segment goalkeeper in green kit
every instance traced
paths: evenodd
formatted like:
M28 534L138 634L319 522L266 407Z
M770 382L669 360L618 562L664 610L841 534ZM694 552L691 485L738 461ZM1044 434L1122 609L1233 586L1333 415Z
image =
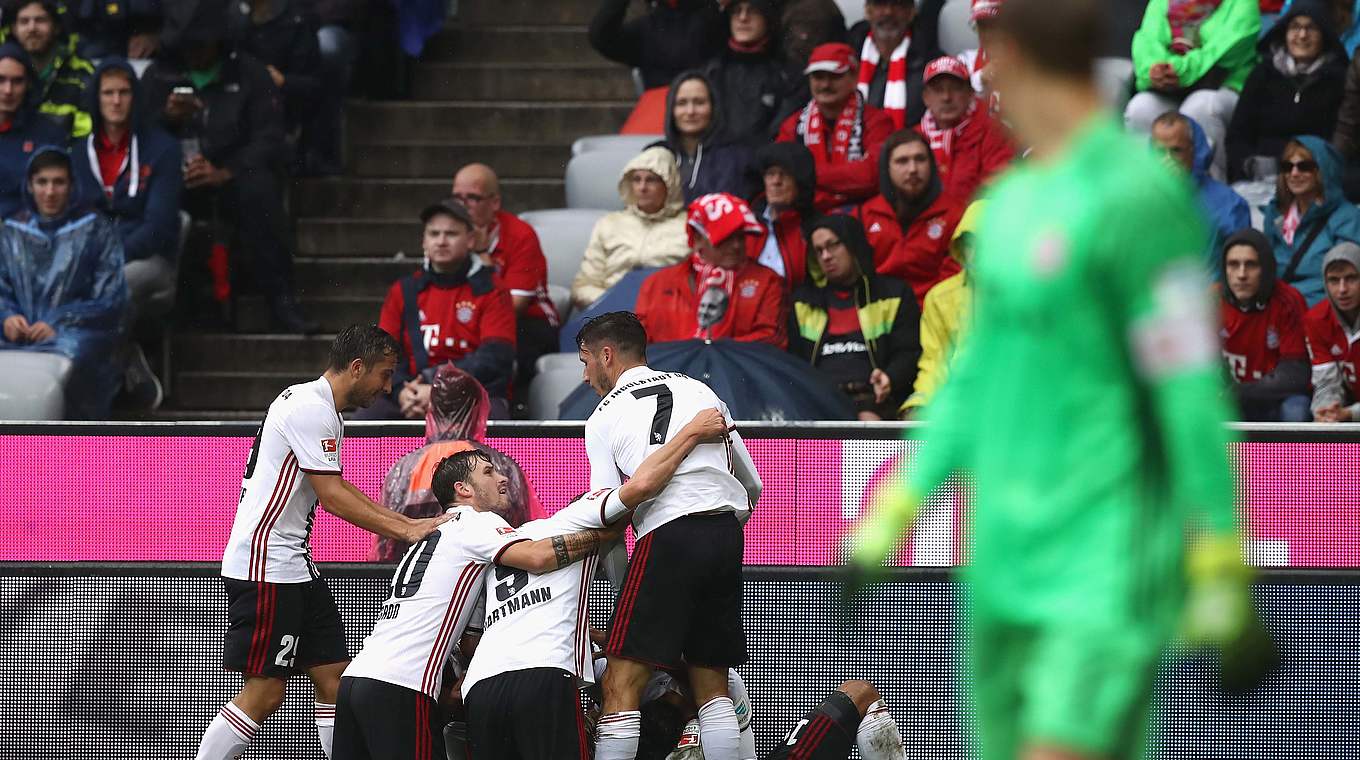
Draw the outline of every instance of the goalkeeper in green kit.
M987 48L1004 115L1032 155L993 185L971 265L975 311L950 378L927 412L926 442L909 470L880 490L873 511L856 528L847 547L850 578L869 580L915 517L922 499L956 469L974 476L973 552L964 572L969 685L984 760L1041 760L1138 757L1145 753L1155 668L1174 636L1221 647L1227 684L1249 686L1273 661L1274 653L1250 606L1249 572L1241 562L1224 423L1228 417L1215 320L1200 263L1209 237L1193 189L1104 112L1091 70L1106 11L1098 0L1006 0L998 19L999 39Z

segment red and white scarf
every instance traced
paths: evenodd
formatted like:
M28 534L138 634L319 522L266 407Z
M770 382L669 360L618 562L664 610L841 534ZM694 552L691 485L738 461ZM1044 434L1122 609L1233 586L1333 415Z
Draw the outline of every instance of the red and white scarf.
M823 117L815 101L811 101L802 109L797 126L797 133L806 145L815 153L820 150L832 163L846 163L862 160L865 155L863 140L865 98L856 91L844 106L834 126L829 149L823 144L824 130Z
M1292 246L1298 229L1301 223L1301 215L1297 203L1291 203L1287 211L1281 221L1281 233L1283 238L1287 244Z
M691 253L691 263L695 276L694 305L696 317L696 328L693 338L701 339L725 336L728 331L724 328L730 325L734 309L735 279L735 271L711 265L705 262L698 253ZM698 313L699 305L706 291L712 288L717 288L726 292L725 314L715 324L705 327L699 324Z
M954 140L961 136L971 121L977 109L977 99L973 98L964 117L956 126L949 128L941 128L928 110L923 116L920 123L920 129L923 135L928 139L930 147L935 157L939 172L943 175L947 175L951 161L953 144Z
M891 117L895 129L901 129L905 124L907 102L906 77L907 70L906 59L911 40L909 33L892 53L889 60L886 84L882 109ZM857 89L863 98L868 99L870 86L881 58L878 49L871 36L867 34L861 50Z

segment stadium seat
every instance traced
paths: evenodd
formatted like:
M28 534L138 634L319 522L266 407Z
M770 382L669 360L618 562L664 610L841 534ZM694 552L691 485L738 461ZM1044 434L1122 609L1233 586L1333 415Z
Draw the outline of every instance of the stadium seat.
M938 37L940 48L949 55L957 55L964 51L978 48L977 36L971 21L971 0L947 0L940 12L938 23Z
M847 29L864 19L864 4L863 0L834 0L840 10L844 18Z
M581 137L573 142L571 152L573 157L597 151L612 150L631 150L634 154L639 153L650 144L664 139L664 135L658 134L601 134Z
M567 209L593 209L622 210L623 204L618 192L618 185L621 173L628 162L638 155L639 151L621 146L613 149L593 151L589 153L573 156L568 163L565 178L565 195Z
M596 222L608 212L603 210L570 208L532 211L522 213L519 217L534 228L539 237L547 263L549 286L556 285L568 289L579 268L585 250Z
M59 420L64 418L64 387L72 367L71 359L57 354L18 350L5 351L4 359L6 371L0 379L0 420Z
M535 368L537 373L542 373L565 369L573 369L579 373L581 368L579 356L575 351L568 353L551 353L542 355L536 360Z
M569 288L564 286L550 283L547 288L548 292L548 296L554 305L560 319L560 323L564 323L569 318L572 308Z
M1118 112L1122 112L1131 96L1131 84L1133 77L1133 64L1131 59L1125 58L1102 57L1097 59L1095 69L1097 86L1108 105Z
M559 404L582 383L582 374L580 368L555 368L545 372L540 372L531 382L529 396L529 411L532 419L543 420L555 420L559 418Z

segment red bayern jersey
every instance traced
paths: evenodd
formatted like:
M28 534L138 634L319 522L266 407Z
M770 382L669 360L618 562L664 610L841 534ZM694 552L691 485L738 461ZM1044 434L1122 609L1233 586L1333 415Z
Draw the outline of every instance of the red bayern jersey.
M1353 400L1360 399L1360 385L1357 381L1356 367L1360 360L1360 333L1353 339L1348 337L1329 300L1325 299L1307 311L1304 317L1304 326L1309 354L1315 369L1333 363L1338 365L1350 396Z
M512 297L525 297L533 299L524 312L525 317L541 319L556 327L559 323L559 316L547 292L547 263L535 230L528 224L509 212L500 209L496 214L490 242L490 255L495 267L495 283L498 288L508 291Z
M1303 298L1293 287L1278 281L1265 310L1244 312L1220 297L1221 349L1234 379L1239 382L1251 382L1259 379L1273 371L1281 360L1307 359L1303 321Z
M506 290L495 287L490 270L482 269L455 286L442 286L426 281L428 275L421 270L392 284L383 305L378 326L400 340L412 374L418 373L424 368L416 367L410 337L404 323L404 302L403 283L413 277L420 288L417 299L420 331L431 368L448 361L459 361L489 340L504 340L514 347L516 340L516 320L510 296Z

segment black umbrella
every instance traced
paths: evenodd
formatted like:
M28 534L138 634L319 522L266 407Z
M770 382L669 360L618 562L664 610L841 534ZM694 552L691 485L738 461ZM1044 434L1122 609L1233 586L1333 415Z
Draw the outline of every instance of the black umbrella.
M648 365L656 370L682 373L705 383L727 404L734 419L746 420L852 420L857 417L850 401L829 381L805 362L769 344L726 340L688 340L654 344L648 347ZM600 397L588 386L582 385L560 404L560 419L587 419L595 409Z

